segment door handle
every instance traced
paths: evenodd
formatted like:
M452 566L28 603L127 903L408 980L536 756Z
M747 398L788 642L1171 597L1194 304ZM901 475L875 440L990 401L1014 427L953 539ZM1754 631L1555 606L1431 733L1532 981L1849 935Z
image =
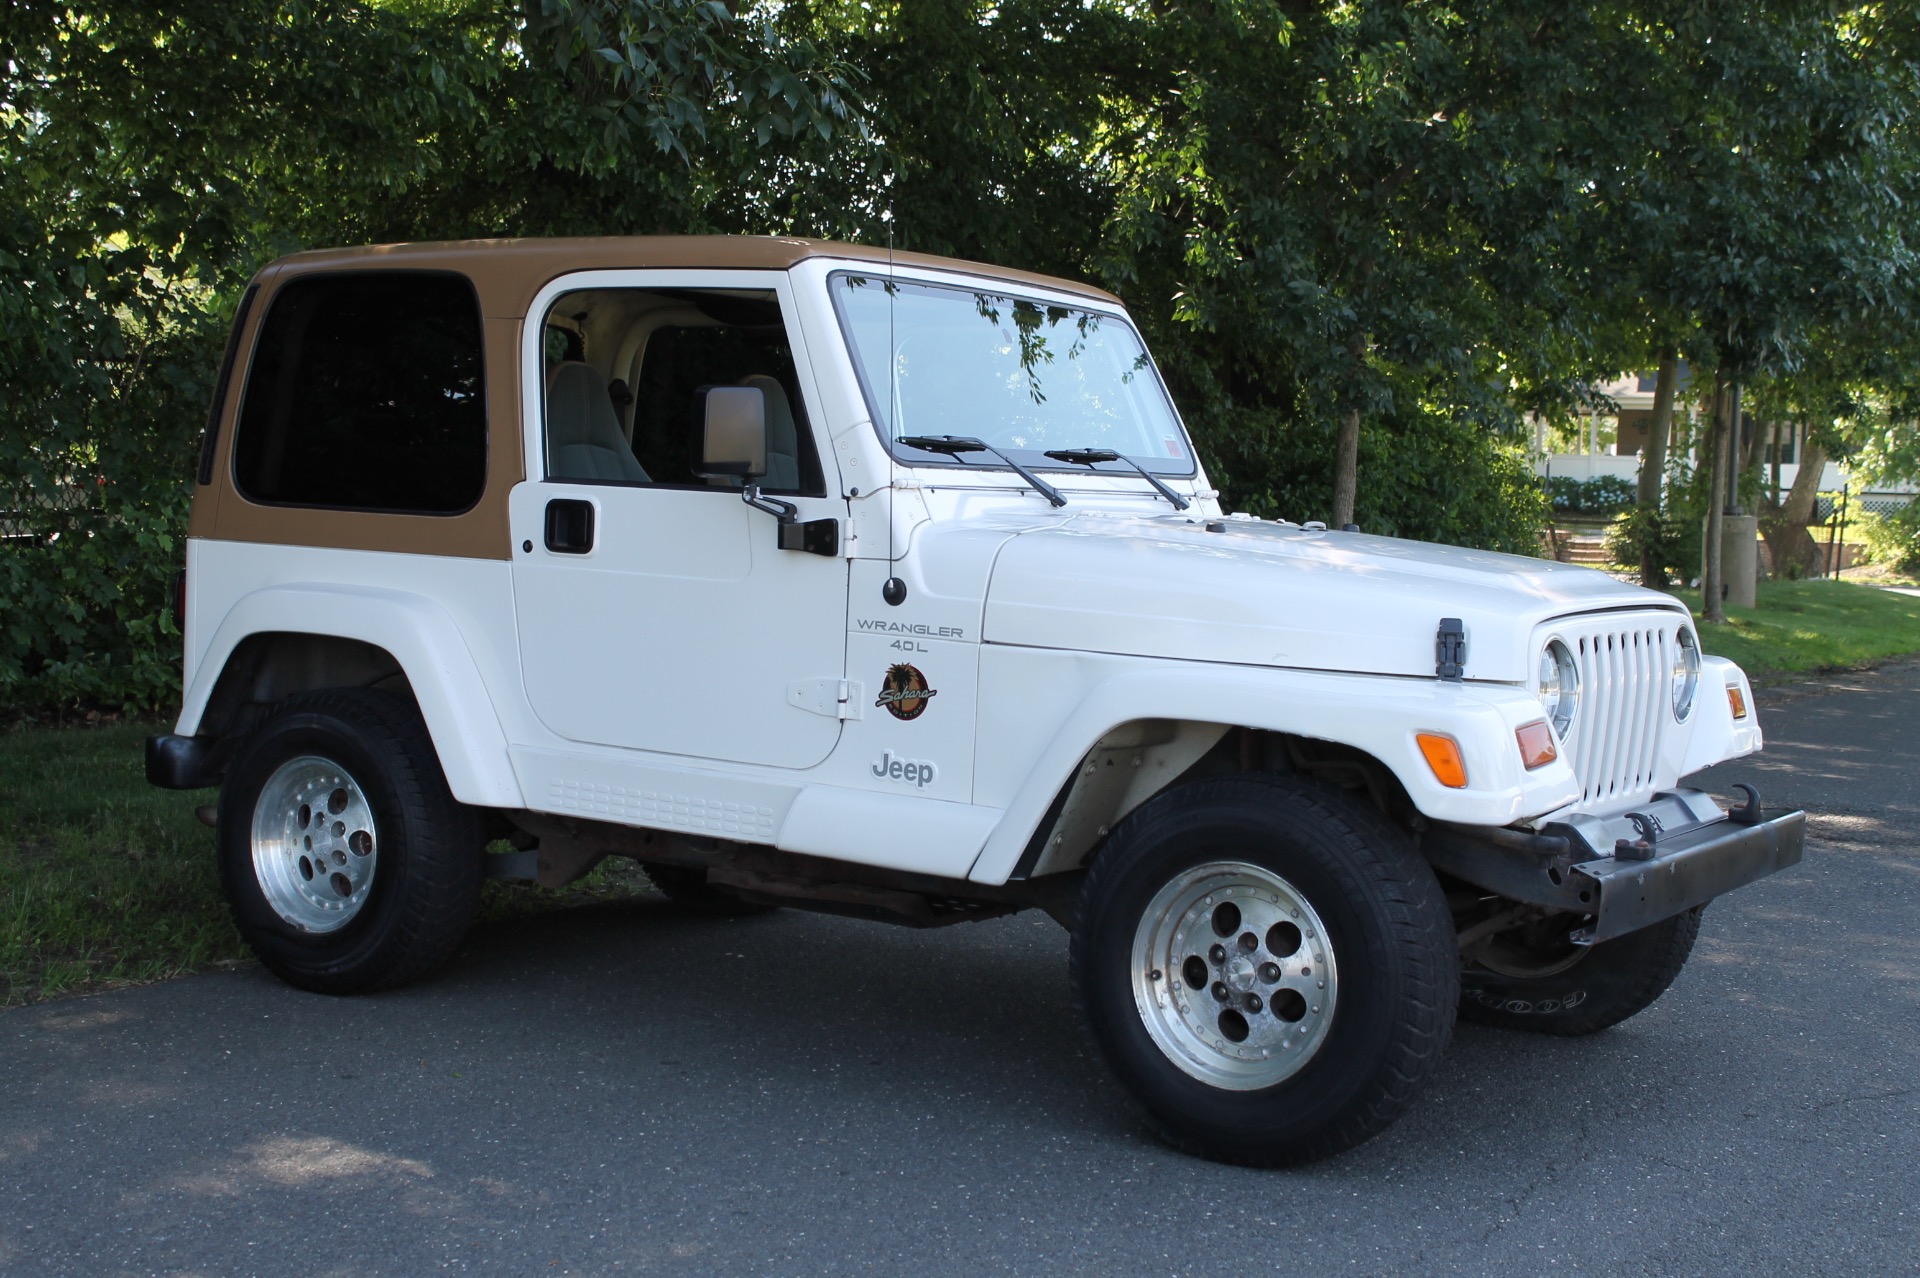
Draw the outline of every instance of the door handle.
M548 503L545 510L545 546L550 552L564 554L586 554L593 549L595 529L594 509L591 502L580 499L555 499Z

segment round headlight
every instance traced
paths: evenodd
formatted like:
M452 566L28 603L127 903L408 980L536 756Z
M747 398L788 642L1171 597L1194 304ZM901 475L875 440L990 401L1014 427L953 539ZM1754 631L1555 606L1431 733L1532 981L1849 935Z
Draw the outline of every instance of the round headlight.
M1690 628L1682 625L1676 633L1676 645L1672 676L1672 703L1676 720L1684 721L1692 709L1699 681L1700 656L1696 640Z
M1539 667L1538 696L1547 717L1558 736L1565 737L1575 717L1579 698L1579 675L1572 653L1562 641L1556 639L1549 642L1541 653Z

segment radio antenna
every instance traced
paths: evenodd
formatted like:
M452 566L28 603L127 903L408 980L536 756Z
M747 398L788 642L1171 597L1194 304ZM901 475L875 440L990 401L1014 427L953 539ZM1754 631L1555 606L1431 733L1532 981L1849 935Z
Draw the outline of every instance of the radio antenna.
M882 586L883 600L891 606L899 606L907 597L907 585L894 572L896 560L894 538L895 514L898 503L897 468L891 446L899 428L898 422L896 304L896 282L894 276L894 219L890 190L887 214L887 279L885 285L889 312L887 432L889 437L882 442L887 455L889 475L887 508L889 576Z

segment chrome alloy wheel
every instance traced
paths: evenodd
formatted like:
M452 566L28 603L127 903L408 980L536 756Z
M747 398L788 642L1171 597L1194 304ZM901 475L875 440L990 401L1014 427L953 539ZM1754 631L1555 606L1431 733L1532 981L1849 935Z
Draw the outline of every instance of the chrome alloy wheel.
M1324 1043L1335 1012L1338 986L1336 966L1321 919L1294 886L1270 871L1244 862L1215 862L1191 868L1168 882L1146 907L1137 926L1132 951L1132 982L1138 1011L1157 1046L1182 1071L1208 1085L1230 1090L1253 1090L1277 1084L1302 1068Z
M299 756L281 765L265 782L253 811L252 854L256 879L267 903L287 925L311 933L328 933L347 925L366 904L377 864L377 832L370 803L357 781L339 764L317 756Z

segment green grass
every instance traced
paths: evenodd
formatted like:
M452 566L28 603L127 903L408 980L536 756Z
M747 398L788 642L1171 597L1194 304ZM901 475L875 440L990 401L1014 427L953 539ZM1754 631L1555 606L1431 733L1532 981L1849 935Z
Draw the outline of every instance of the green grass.
M143 742L156 725L118 723L89 727L0 729L0 1008L119 985L150 981L252 959L229 918L215 872L214 832L194 817L194 807L214 801L215 791L179 792L154 789L144 781ZM642 872L629 861L608 861L579 883L557 892L522 883L490 883L483 898L482 919L510 917L650 890Z
M212 831L194 819L194 806L213 801L213 791L185 793L154 790L144 782L142 745L151 725L117 723L100 727L18 728L0 731L0 1007L111 984L154 980L244 957L246 952L222 905L214 869Z
M1705 651L1737 661L1752 677L1850 667L1920 652L1920 598L1841 580L1761 582L1755 609L1727 608L1728 620L1724 625L1701 624L1700 631ZM1698 592L1677 592L1699 616L1701 601Z

